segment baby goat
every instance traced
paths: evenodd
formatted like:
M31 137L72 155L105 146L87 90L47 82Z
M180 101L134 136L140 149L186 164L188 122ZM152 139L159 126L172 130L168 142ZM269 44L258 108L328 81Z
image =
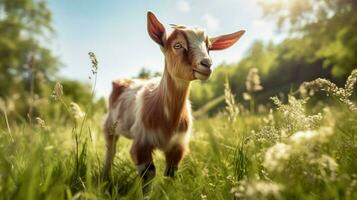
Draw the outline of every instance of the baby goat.
M152 154L155 149L163 150L166 158L166 168L164 174L166 176L173 177L176 170L187 149L192 119L190 103L188 99L190 86L190 82L197 79L202 80L207 80L211 73L212 62L209 53L210 50L220 50L225 49L231 46L244 34L243 30L234 33L211 38L207 36L203 30L189 28L182 26L172 25L173 29L172 33L167 36L164 27L152 12L147 12L147 27L150 37L160 46L165 58L165 67L161 80L151 80L147 81L133 80L117 80L112 83L113 88L109 100L109 111L104 126L104 131L107 147L104 170L104 176L107 177L110 171L116 150L116 143L120 135L134 140L130 151L132 159L136 165L138 172L143 178L144 182L152 179L155 175L155 167L153 161Z

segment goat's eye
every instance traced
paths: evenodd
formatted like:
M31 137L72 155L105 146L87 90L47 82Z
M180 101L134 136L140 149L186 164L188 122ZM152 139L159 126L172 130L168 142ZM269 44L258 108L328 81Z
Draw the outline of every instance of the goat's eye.
M178 43L177 42L174 46L174 49L178 49L182 48L182 44Z

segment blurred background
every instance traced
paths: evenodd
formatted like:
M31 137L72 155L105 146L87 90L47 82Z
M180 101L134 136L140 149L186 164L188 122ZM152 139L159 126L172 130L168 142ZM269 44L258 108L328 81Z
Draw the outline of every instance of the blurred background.
M204 28L211 37L244 29L246 32L236 45L224 51L210 53L214 63L214 72L208 82L194 81L191 88L190 98L195 119L189 153L180 166L177 178L173 181L161 176L165 167L165 155L155 151L154 159L158 176L154 180L152 199L212 199L216 200L231 199L357 199L357 98L355 85L357 78L357 0L177 0L141 0L133 1L111 0L0 0L0 199L142 199L141 180L130 157L131 141L123 138L119 142L110 180L102 180L102 170L106 146L102 132L102 123L105 116L107 100L114 79L127 78L139 78L146 79L162 75L165 60L159 48L147 35L146 12L152 10L171 32L170 23ZM114 123L110 130L114 130L119 123Z
M263 1L219 0L206 1L202 0L171 0L126 2L113 0L102 2L91 0L68 0L54 1L32 0L0 0L0 104L7 109L8 115L16 119L31 118L35 116L54 117L60 107L52 106L50 97L55 83L60 82L63 86L65 101L78 103L81 107L92 102L97 110L105 110L105 100L111 89L111 81L120 78L148 78L161 75L164 64L163 56L158 47L148 36L146 29L146 12L152 10L170 31L168 24L172 23L203 28L212 36L233 32L243 29L248 30L238 44L228 50L212 53L214 64L214 75L206 82L194 82L191 94L191 100L197 115L206 114L212 115L224 107L224 83L228 81L237 101L246 109L264 111L270 96L278 95L282 97L288 93L296 91L302 82L312 80L319 77L328 78L339 85L343 85L348 75L357 65L357 0L267 0ZM92 94L93 75L91 71L91 63L87 53L91 51L95 53L99 62L95 86L95 97ZM255 83L258 87L251 87L249 81Z

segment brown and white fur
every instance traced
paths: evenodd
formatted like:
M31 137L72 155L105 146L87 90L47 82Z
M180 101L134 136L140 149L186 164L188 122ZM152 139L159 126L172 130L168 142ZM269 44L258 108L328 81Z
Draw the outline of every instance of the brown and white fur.
M107 147L104 170L105 177L109 174L116 150L115 149L116 143L120 134L133 140L133 143L130 151L132 159L136 165L139 173L145 181L152 179L155 175L155 168L153 163L152 154L155 149L163 150L166 158L166 165L165 176L169 176L173 177L174 173L187 150L188 142L192 123L192 119L190 103L188 99L190 87L190 82L197 79L202 80L207 80L212 72L210 68L212 64L209 52L211 50L219 50L227 48L233 45L244 33L244 31L239 31L231 34L210 38L202 30L173 25L173 32L167 37L165 29L153 13L148 12L147 17L147 26L149 35L160 47L165 57L165 68L161 79L145 81L141 80L117 80L112 83L113 89L109 99L109 111L104 126L104 131Z

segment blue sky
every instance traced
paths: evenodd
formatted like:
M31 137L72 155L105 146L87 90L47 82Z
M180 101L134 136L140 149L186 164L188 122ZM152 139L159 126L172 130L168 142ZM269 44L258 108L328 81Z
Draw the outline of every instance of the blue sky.
M143 67L156 71L162 71L164 61L163 56L159 48L149 37L146 30L146 11L153 11L160 20L166 26L167 32L171 31L168 25L172 23L203 28L212 36L234 32L243 29L247 31L238 43L230 49L212 53L212 58L215 66L223 62L238 62L250 46L254 40L277 40L274 23L263 18L261 10L256 0L180 0L176 1L170 0L138 0L134 1L108 0L103 1L95 0L49 0L49 6L53 13L54 27L56 32L54 40L50 45L54 52L65 65L60 71L61 75L87 82L90 74L90 62L87 52L94 51L99 61L98 80L96 90L98 95L108 95L111 88L111 81L115 79L130 78L138 74L139 70Z

